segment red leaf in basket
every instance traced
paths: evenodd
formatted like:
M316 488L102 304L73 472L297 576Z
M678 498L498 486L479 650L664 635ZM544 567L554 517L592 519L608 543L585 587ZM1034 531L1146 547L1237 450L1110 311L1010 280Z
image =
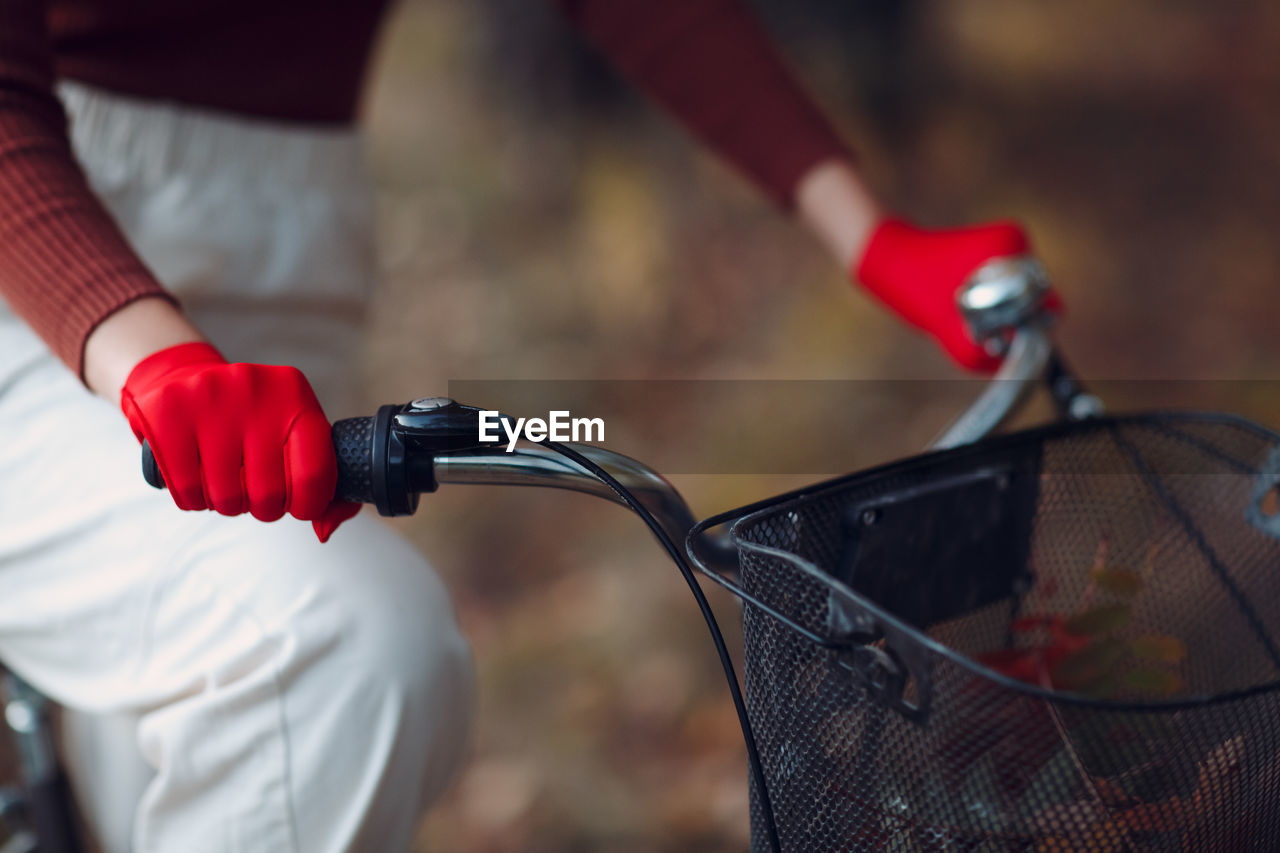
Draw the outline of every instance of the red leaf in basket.
M1081 634L1068 627L1067 618L1060 614L1055 614L1046 620L1046 626L1055 643L1071 644L1080 638Z
M1094 642L1092 638L1065 633L1054 636L1052 643L1044 649L1044 656L1046 664L1052 668L1066 658L1081 652L1088 648Z
M980 663L1007 677L1032 683L1038 683L1041 666L1039 649L1005 649L987 653L977 657Z
M1065 619L1060 615L1055 615L1049 621L1050 644L1043 649L1042 656L1047 667L1051 669L1056 667L1065 659L1082 652L1093 642L1093 638L1076 632L1070 629Z
M1040 629L1049 627L1051 617L1042 615L1030 615L1017 618L1010 624L1010 630L1014 633L1030 633Z

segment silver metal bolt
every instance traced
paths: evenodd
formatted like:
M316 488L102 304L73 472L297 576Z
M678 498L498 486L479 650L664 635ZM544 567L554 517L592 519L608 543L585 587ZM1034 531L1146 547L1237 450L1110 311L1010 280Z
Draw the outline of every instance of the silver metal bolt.
M416 411L429 411L453 405L455 401L447 397L426 397L413 400L410 404L410 408Z

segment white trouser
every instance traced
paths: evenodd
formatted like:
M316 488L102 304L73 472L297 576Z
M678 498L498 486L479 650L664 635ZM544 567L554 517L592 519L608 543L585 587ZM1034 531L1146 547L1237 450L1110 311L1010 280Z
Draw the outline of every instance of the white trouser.
M407 849L421 812L446 784L464 752L473 685L470 658L443 586L424 559L367 511L346 524L322 547L307 524L287 517L275 523L181 511L140 477L138 445L117 408L89 393L0 301L0 660L73 713L69 727L70 759L83 805L109 851L391 851ZM73 143L93 186L153 270L230 360L296 364L310 376L331 417L350 414L339 396L372 275L369 198L355 134L287 128L126 99L67 84L61 91L72 122Z

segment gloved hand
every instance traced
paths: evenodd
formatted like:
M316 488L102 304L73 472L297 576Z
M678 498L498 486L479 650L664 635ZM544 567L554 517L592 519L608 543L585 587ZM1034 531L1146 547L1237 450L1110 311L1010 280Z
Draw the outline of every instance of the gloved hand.
M922 229L900 219L885 219L874 230L861 259L856 262L853 273L863 285L907 321L932 335L954 361L971 371L992 372L999 365L999 359L989 354L970 336L955 299L956 293L971 273L987 261L999 257L1024 255L1030 252L1029 238L1020 226L1007 222L933 231ZM1052 293L1047 304L1056 311L1061 304Z
M324 543L339 525L358 511L360 505L333 500L338 473L329 424L308 381L295 367L229 363L208 343L185 343L156 352L139 362L128 376L121 393L121 407L138 440L148 440L174 502L183 510L212 509L227 516L250 512L257 520L274 521L286 513L311 522L320 541Z

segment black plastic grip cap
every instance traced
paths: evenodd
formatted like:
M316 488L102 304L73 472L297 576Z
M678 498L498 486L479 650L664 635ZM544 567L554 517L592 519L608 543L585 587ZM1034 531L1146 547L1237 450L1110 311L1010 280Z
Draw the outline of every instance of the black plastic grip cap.
M148 441L144 439L142 443L142 468L144 478L148 484L157 489L164 489L166 485Z
M374 438L374 417L357 417L337 421L332 426L332 438L337 459L338 477L335 495L339 499L362 503L374 503L372 476L372 462Z

